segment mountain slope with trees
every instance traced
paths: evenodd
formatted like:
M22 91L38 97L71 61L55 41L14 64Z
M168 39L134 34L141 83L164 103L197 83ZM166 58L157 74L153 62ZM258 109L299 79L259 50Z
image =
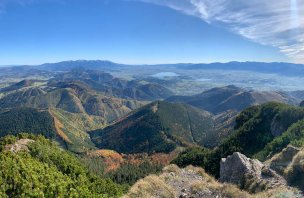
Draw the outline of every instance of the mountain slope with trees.
M108 73L96 70L86 70L81 68L77 68L65 73L56 75L55 77L49 81L49 86L62 87L63 83L68 83L76 81L80 81L88 86L94 90L101 93L106 96L137 100L146 100L151 101L168 98L174 93L160 84L156 83L142 82L138 80L127 80L115 77Z
M133 100L128 100L117 98L110 97L102 95L97 93L93 90L81 83L75 82L73 83L65 83L65 88L57 88L49 90L44 90L40 88L32 88L20 90L16 92L7 95L0 99L0 108L22 107L41 108L59 108L72 113L85 113L90 115L101 116L108 122L111 122L125 115L131 111L145 104L144 102L140 102Z
M193 145L197 144L202 145L209 146L215 142L217 136L213 129L214 128L212 116L208 113L184 104L174 104L166 102L154 102L135 111L125 118L109 126L102 130L93 131L90 134L93 141L97 147L115 150L119 152L125 153L148 152L146 153L159 152L170 152L180 145Z
M40 134L51 139L56 138L56 130L54 124L53 118L48 111L44 110L40 110L31 108L14 108L9 110L4 110L0 112L0 137L3 137L7 135L16 135L20 133L24 133L25 132L33 134Z
M198 165L203 167L210 173L216 176L219 176L219 163L221 159L236 152L241 152L250 157L256 156L263 160L270 157L281 150L290 143L298 145L304 144L303 140L304 136L302 132L302 125L304 117L304 108L271 102L273 103L268 103L258 106L251 107L245 110L237 117L234 132L219 144L219 146L212 150L203 148L190 148L181 154L175 161L178 165L184 166L190 164Z
M174 96L167 99L168 101L173 102L181 102L186 103L213 113L214 114L218 114L229 110L233 110L239 112L251 106L273 101L278 102L290 104L296 104L299 102L294 98L285 93L281 92L269 91L258 91L248 90L231 85L224 87L220 87L211 89L199 94L191 96Z

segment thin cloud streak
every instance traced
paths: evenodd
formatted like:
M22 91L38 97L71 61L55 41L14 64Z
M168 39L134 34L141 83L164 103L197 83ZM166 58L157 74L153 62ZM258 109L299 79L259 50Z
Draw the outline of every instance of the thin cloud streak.
M136 0L143 2L166 6L184 13L198 17L208 23L224 27L242 36L255 42L277 48L295 62L300 63L304 63L304 0L269 0L265 1L257 0L192 0Z
M17 4L21 6L25 6L29 5L33 3L50 2L62 3L65 1L63 0L0 0L0 14L6 12L6 7L10 4Z

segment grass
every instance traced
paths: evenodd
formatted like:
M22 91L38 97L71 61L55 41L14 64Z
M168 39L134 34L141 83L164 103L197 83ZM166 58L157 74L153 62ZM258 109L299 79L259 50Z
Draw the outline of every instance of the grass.
M282 150L283 151L275 155L269 160L266 162L270 164L270 168L271 168L276 171L280 174L283 175L286 168L292 163L293 159L298 152L299 152L299 148L294 147L290 145L288 147Z
M284 172L285 177L290 185L296 186L302 190L303 192L304 188L304 150L301 150L293 159L292 163L288 166Z
M174 192L171 188L171 187L167 185L164 181L157 176L155 175L151 175L141 180L140 180L131 188L129 192L124 198L138 198L147 197L147 198L151 197L170 198L174 198L176 197Z
M251 197L248 193L243 191L239 189L233 185L220 183L212 177L207 174L202 168L198 168L193 166L189 166L182 170L175 165L169 165L163 169L163 173L159 176L151 175L139 181L131 188L129 192L124 198L150 197L176 197L177 190L175 186L172 186L172 182L175 183L180 183L184 180L182 172L186 172L190 174L195 173L193 174L197 176L201 176L201 180L193 177L193 184L190 179L188 188L190 193L198 195L202 193L210 194L210 190L213 196L217 196L231 198L244 198ZM184 188L187 188L187 184L183 183L185 184Z

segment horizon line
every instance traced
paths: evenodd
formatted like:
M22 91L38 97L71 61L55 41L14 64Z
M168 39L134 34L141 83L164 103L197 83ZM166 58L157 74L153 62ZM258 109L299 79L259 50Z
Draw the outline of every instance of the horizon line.
M32 66L41 66L47 64L55 64L67 62L75 62L84 61L88 62L91 61L95 61L110 62L110 63L123 65L130 66L148 66L167 65L172 65L187 64L191 65L204 64L208 65L209 64L216 64L214 63L220 64L239 63L265 63L272 64L270 63L283 64L289 64L300 65L304 65L304 63L283 62L269 61L226 61L220 62L222 61L208 62L175 62L157 63L153 63L149 64L145 63L138 63L134 64L130 63L122 63L108 60L102 59L94 59L96 60L90 59L76 59L74 60L65 60L54 62L46 62L38 64L18 64L0 65L0 67L4 68L5 67L13 67Z

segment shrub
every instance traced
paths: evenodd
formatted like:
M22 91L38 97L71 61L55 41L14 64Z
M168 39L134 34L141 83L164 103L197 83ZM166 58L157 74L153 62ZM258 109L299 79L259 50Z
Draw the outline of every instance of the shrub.
M21 152L14 154L8 151L1 151L0 156L0 193L1 197L119 197L126 189L123 187L114 183L110 180L91 175L76 157L72 154L60 149L48 140L41 136L37 136L22 134L21 137L31 138L35 140L35 142L29 145L29 152ZM9 136L2 139L1 144L4 142L14 143L19 137L14 138Z

